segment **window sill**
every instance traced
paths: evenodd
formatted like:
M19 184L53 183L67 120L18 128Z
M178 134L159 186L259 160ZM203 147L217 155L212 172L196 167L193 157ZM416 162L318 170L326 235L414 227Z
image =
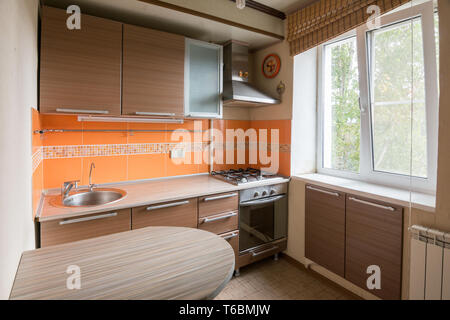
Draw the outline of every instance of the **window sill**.
M436 199L435 195L431 195L417 192L411 192L407 190L389 187L381 185L327 175L314 173L316 174L301 174L292 176L292 180L300 180L309 183L315 184L319 186L331 188L344 192L367 197L377 200L390 202L407 208L410 207L410 198L411 200L411 207L413 208L430 212L434 212Z

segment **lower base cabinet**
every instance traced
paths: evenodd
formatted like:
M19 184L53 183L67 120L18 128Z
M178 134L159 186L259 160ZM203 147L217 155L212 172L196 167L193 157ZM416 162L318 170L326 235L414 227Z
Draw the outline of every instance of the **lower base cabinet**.
M315 262L342 277L346 274L344 269L345 259L345 194L328 189L307 185L306 190L305 227L305 256L309 259Z
M403 228L403 207L359 196L348 194L330 189L307 184L305 192L306 196L305 211L305 256L309 259L367 291L383 299L401 299Z
M152 205L135 208L132 209L132 229L137 229L152 226L163 226L186 227L197 228L197 197L189 199Z
M349 281L383 299L401 299L402 257L402 240L403 208L398 206L357 196L347 195L346 204L346 245L345 278Z
M41 247L45 247L55 245L82 240L127 231L131 229L131 209L125 209L116 211L93 214L80 217L57 220L40 223L40 237Z

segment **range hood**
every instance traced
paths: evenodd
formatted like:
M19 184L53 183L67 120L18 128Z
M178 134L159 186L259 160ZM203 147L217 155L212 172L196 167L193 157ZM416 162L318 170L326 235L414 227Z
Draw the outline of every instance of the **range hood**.
M248 83L248 47L245 43L234 41L233 40L226 43L223 50L224 66L223 99L223 105L230 107L261 106L275 104L279 104L280 100L265 93Z

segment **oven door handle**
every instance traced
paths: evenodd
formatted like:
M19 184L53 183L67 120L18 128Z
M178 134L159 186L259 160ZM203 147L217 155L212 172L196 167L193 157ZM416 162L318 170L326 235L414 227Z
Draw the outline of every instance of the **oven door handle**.
M275 196L268 198L257 200L250 201L241 203L240 204L241 207L245 207L253 205L264 204L275 202L281 199L286 197L286 195L277 195L279 196Z

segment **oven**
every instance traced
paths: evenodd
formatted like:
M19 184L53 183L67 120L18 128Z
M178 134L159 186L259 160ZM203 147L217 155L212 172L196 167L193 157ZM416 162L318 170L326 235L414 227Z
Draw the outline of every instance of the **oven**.
M240 191L239 224L239 251L241 255L250 253L253 257L263 253L276 253L280 251L275 243L280 240L286 240L287 236L288 205L287 184L276 184L278 185L267 186L248 189Z

